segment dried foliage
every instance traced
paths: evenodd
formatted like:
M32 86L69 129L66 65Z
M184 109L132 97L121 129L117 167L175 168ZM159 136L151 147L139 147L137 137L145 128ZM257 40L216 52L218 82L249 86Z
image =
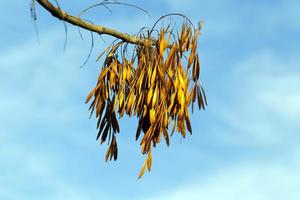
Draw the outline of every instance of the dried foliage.
M91 102L90 107L91 115L95 112L98 120L97 125L98 132L97 139L102 143L108 140L109 146L105 158L106 160L117 159L118 151L116 139L116 134L120 131L118 119L126 114L129 116L137 116L138 122L136 133L136 141L141 137L140 145L142 154L147 154L147 157L139 175L139 178L143 176L146 166L150 172L152 163L152 151L163 137L168 146L170 142L170 138L176 129L185 139L187 131L192 134L189 109L191 107L193 112L195 102L197 102L199 109L205 109L206 103L206 99L204 91L199 80L200 72L200 62L197 50L198 37L200 33L200 26L195 29L188 19L184 21L180 31L176 33L170 25L159 30L154 29L156 23L152 29L144 31L138 35L148 43L144 45L137 44L133 45L133 51L128 48L129 42L116 40L100 55L98 59L105 55L104 63L101 69L97 84L87 96L86 103Z
M169 14L161 17L151 29L143 28L136 37L110 28L94 24L79 17L95 7L102 6L111 11L108 5L124 5L136 8L148 14L148 12L139 7L114 0L104 0L85 9L77 16L71 15L60 8L58 0L54 0L56 7L49 0L31 0L31 12L33 20L36 21L35 3L38 3L55 17L63 21L66 35L67 31L66 22L91 32L92 41L91 49L88 56L89 59L94 44L93 33L109 35L118 38L100 54L97 60L106 55L99 75L97 84L87 96L86 103L91 102L90 107L91 114L96 113L98 133L96 139L102 143L108 140L109 146L105 158L107 160L118 159L118 149L116 137L120 131L118 119L122 118L125 114L131 117L136 116L138 120L136 135L136 141L140 138L141 154L148 154L139 174L140 179L143 175L146 169L151 170L152 162L152 151L163 137L168 146L170 142L170 138L176 130L185 138L187 132L192 133L189 110L193 112L195 101L200 109L204 109L207 104L203 88L199 80L200 72L200 62L197 50L197 43L201 28L201 23L196 29L189 19L181 14ZM170 23L166 28L155 29L157 25L165 18L171 16L179 16L184 18L180 32ZM65 45L67 40L66 36Z
M90 56L94 45L93 33L109 35L118 38L100 54L97 60L106 55L98 79L97 84L87 96L86 103L91 102L89 110L96 115L98 133L96 139L102 143L108 140L109 146L105 158L107 160L118 159L118 149L116 136L120 131L118 119L122 118L125 114L131 117L136 116L138 120L136 135L136 140L141 139L140 144L142 154L148 154L139 174L139 179L143 176L146 169L151 170L152 162L152 151L163 137L168 146L170 142L170 138L176 130L185 138L187 132L192 133L189 110L193 112L196 101L199 108L204 110L207 103L204 91L199 79L200 73L200 62L197 50L197 44L201 28L201 22L196 29L189 19L181 14L170 14L160 17L151 29L143 28L136 37L125 33L83 20L80 16L92 9L99 6L103 6L110 11L109 5L123 5L133 7L142 11L149 15L147 11L139 7L114 0L104 0L85 9L79 15L74 16L61 9L57 0L55 0L56 6L47 0L31 0L31 12L33 20L36 21L36 14L35 3L38 3L55 17L63 21L66 35L65 46L67 39L67 22L77 27L90 31L92 40L91 48L85 64ZM165 18L171 16L179 16L184 19L181 30L177 32L171 22L166 28L162 27L158 31L155 27ZM127 47L132 44L132 48Z

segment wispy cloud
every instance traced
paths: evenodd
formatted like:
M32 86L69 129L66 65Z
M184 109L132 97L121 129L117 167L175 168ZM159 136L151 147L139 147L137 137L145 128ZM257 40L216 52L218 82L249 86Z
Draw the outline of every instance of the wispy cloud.
M170 10L185 14L192 19L196 24L198 20L202 20L206 21L203 31L208 37L216 37L220 39L229 38L234 38L243 37L247 38L252 37L258 37L265 38L266 35L270 36L275 33L273 32L280 33L286 32L286 29L299 31L300 25L298 18L300 16L298 11L300 6L298 2L294 0L288 1L281 1L271 2L267 1L255 2L254 1L246 3L232 0L228 1L221 0L215 1L209 1L189 0L185 1L177 0L167 0L167 5Z
M238 199L252 200L253 199L261 200L282 199L297 200L300 196L298 190L300 186L299 181L300 175L299 170L300 164L299 155L300 151L298 151L287 159L274 162L268 162L266 161L241 163L230 168L218 171L205 178L199 179L195 182L181 185L173 188L163 194L158 195L154 195L147 199L153 199L158 200L162 199L167 200L177 200L186 199L197 200L201 199L212 200L217 200L221 199L225 200Z
M297 67L300 60L296 57L292 57L287 61L274 52L270 51L260 51L246 57L243 61L236 64L235 69L229 79L225 80L226 84L225 89L231 97L225 96L226 100L222 101L212 102L216 105L212 109L216 116L220 116L222 121L230 127L229 132L223 131L223 134L217 136L218 139L223 138L227 140L231 138L233 143L251 144L256 145L263 146L267 145L276 146L286 145L295 142L290 138L297 136L296 132L300 128L296 121L300 113L299 95L300 85L298 80L300 79L300 73Z

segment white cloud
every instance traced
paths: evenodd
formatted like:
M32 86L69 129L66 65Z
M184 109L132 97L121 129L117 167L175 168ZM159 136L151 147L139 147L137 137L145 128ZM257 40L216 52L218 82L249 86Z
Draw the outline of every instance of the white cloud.
M228 37L233 38L239 36L246 36L254 37L266 35L270 35L275 32L282 32L284 29L289 28L293 30L299 30L300 26L299 19L300 16L298 11L300 7L299 1L279 1L275 2L271 5L262 1L244 3L236 1L226 1L222 0L212 1L186 0L187 1L177 0L167 0L167 5L172 12L178 12L186 15L196 22L199 20L203 20L206 22L203 31L207 37L214 37L221 38Z
M297 200L300 198L299 190L300 184L299 180L300 176L299 169L300 167L299 150L292 158L283 160L276 162L270 162L264 161L240 164L228 169L221 170L204 178L199 178L195 181L193 183L185 184L175 187L170 186L171 189L163 194L155 196L146 199L161 200L159 199L168 200L180 200L184 199L197 200L201 199L210 200L230 200L234 199L241 200L239 199L248 200L272 200L276 199Z
M30 147L14 138L13 143L9 145L0 145L0 155L1 159L6 161L0 166L1 173L0 188L0 198L3 199L49 199L62 200L67 198L77 200L91 199L96 197L94 193L90 193L88 188L82 188L77 182L72 182L72 178L69 177L61 172L66 165L66 160L61 155L57 155L41 150L35 148L37 147ZM98 195L107 196L98 190ZM5 142L9 142L7 139Z
M229 129L225 129L217 126L214 130L221 133L216 138L233 144L258 145L262 147L283 146L290 144L297 145L293 138L297 137L300 127L297 121L300 115L300 98L299 94L300 88L300 72L298 68L300 61L295 55L288 58L283 58L279 56L274 52L265 50L257 52L253 55L248 56L235 66L235 70L230 77L223 81L227 82L224 89L228 91L229 98L222 101L218 100L213 101L214 106L209 108Z
M41 118L45 120L50 119L53 117L65 116L69 105L77 101L71 101L71 94L82 89L79 84L85 81L81 78L85 75L76 63L76 59L70 57L79 57L80 52L78 49L74 50L69 50L69 52L62 56L64 49L60 48L61 54L56 50L57 44L61 44L62 39L58 38L62 35L56 31L52 31L43 37L43 42L41 46L37 46L35 41L31 40L17 46L13 46L6 51L4 51L0 57L1 83L0 87L3 96L0 100L0 108L2 111L0 115L3 119L1 123L5 126L14 129L13 123L27 123L31 120L37 120L37 118ZM59 114L55 115L54 108ZM46 105L50 106L51 105L48 110ZM78 98L78 103L81 98Z
M299 82L300 75L293 75L289 76L285 76L281 78L271 78L268 80L274 87L273 91L268 88L265 88L257 95L265 106L287 120L293 121L299 119L300 115L300 93L297 91L300 91L300 80Z
M236 66L235 81L239 81L244 88L243 94L247 95L248 101L253 101L259 105L261 105L278 116L285 120L292 120L300 115L300 103L299 99L300 83L300 69L299 71L300 60L297 56L291 55L288 57L283 57L272 51L260 51L250 56Z

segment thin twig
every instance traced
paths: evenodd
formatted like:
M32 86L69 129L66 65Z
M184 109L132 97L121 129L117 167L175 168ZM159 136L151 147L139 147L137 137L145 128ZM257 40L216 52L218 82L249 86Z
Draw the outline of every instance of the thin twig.
M103 6L107 8L111 11L107 6L108 5L122 5L135 8L143 12L149 16L150 19L151 17L150 13L146 10L142 8L131 4L119 2L118 1L110 2L106 0L99 3L95 4L88 7L81 12L80 13L78 16L79 17L83 14L91 9L96 7L99 6Z
M32 0L30 7L31 15L31 16L33 20L35 32L37 39L38 44L40 44L39 33L37 25L37 20L36 11L35 4L35 0Z
M130 35L127 33L123 33L116 30L98 25L95 25L84 20L78 17L70 15L68 13L61 9L59 9L52 4L47 0L36 0L39 4L49 12L55 17L66 22L70 23L74 25L93 32L100 34L106 34L118 38L122 40L133 44L137 44L145 46L148 46L155 43L148 43L147 40L134 36Z
M94 47L94 39L93 32L90 31L91 37L91 47L88 55L85 61L84 62L80 67L81 68L85 66L90 58L91 55Z
M182 14L178 13L170 13L168 14L167 14L163 16L160 17L154 24L151 30L151 33L155 27L159 21L160 21L166 17L171 16L179 16L185 19L191 24L195 31L196 28L195 27L189 18Z

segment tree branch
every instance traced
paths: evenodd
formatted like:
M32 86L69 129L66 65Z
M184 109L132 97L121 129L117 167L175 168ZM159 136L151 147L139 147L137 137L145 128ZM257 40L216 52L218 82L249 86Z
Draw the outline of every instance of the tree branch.
M135 44L139 44L144 46L148 46L150 44L144 39L142 39L138 37L130 35L129 34L120 32L116 30L98 25L95 25L84 20L78 17L70 15L66 12L57 7L56 7L47 0L36 0L39 4L49 12L55 17L66 22L70 23L74 25L93 32L100 34L106 34L120 39L129 43Z

